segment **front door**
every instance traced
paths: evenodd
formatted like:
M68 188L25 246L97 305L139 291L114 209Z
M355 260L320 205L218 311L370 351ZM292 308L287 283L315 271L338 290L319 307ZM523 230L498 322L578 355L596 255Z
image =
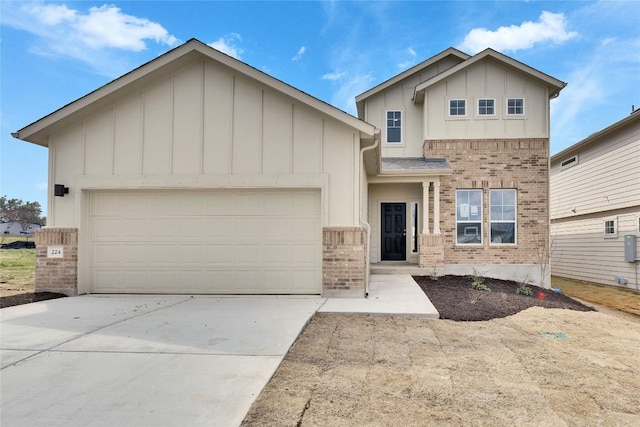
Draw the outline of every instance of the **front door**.
M406 260L406 203L382 203L381 214L382 221L381 226L382 231L381 240L382 251L381 258L384 261L402 261Z

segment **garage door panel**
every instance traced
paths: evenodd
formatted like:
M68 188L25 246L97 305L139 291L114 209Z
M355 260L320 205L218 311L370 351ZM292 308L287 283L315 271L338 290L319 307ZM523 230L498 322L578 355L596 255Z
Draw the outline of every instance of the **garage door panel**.
M321 293L321 213L320 192L311 190L252 190L184 191L150 191L92 192L90 205L91 237L91 292L198 293Z

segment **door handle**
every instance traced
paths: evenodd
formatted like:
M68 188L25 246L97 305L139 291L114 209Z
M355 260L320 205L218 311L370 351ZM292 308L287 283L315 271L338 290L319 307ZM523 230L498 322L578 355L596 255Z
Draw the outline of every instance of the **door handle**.
M406 229L403 229L403 231L402 236L405 237L406 237Z

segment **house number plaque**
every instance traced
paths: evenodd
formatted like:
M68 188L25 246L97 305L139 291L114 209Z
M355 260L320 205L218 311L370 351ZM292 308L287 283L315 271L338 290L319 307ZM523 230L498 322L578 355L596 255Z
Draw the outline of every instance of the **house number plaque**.
M63 258L64 256L63 246L51 246L47 247L47 258Z

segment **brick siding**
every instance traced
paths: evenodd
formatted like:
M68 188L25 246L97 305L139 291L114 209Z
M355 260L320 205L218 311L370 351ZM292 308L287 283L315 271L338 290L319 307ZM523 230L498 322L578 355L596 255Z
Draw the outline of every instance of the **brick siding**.
M368 254L366 228L355 226L353 227L324 227L323 232L323 296L364 296L366 276L366 258Z
M35 287L35 292L56 292L65 294L69 296L77 295L78 248L78 230L75 228L50 228L47 227L35 230L36 256ZM64 258L47 258L48 246L62 246Z
M540 264L540 258L544 256L543 248L548 245L549 216L549 199L548 195L549 181L549 141L545 139L489 139L485 140L446 140L424 141L424 155L428 158L446 158L453 170L453 175L441 177L440 202L441 208L440 227L443 234L444 260L445 264ZM489 215L489 189L517 189L517 245L490 245L488 234L490 228ZM483 244L476 246L456 246L456 189L483 189Z

